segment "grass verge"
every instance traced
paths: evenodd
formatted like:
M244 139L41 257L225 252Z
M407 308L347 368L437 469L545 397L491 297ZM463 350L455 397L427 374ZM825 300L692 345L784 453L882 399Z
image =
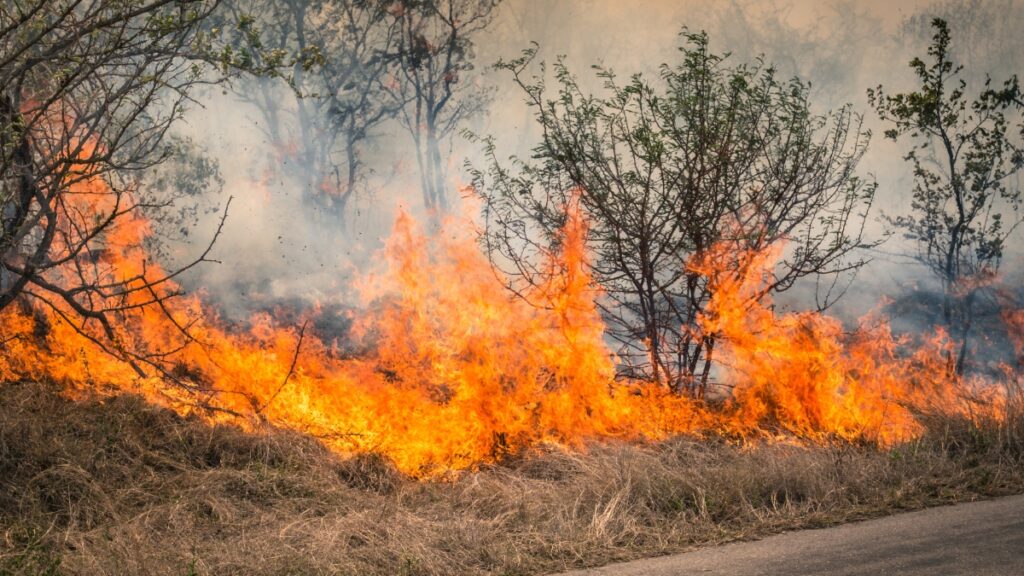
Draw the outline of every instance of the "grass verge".
M567 453L555 448L538 451L447 483L418 482L402 477L383 458L367 455L342 460L311 439L278 429L252 434L183 417L129 395L69 401L54 387L35 383L0 384L0 574L144 574L165 575L236 574L257 575L344 574L432 575L449 574L537 574L675 552L699 545L751 538L783 530L822 526L926 506L1024 492L1024 418L979 425L960 420L934 419L924 439L889 450L845 444L806 447L780 442L738 447L721 440L678 439L654 445L598 444L584 453Z

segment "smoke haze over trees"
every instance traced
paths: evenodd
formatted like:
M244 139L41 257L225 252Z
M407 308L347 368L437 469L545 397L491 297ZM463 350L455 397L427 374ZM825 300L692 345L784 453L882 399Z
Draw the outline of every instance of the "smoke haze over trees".
M777 68L780 79L795 74L810 83L810 106L819 115L848 101L861 114L870 110L864 90L880 83L897 90L911 87L905 64L929 42L927 23L933 15L971 14L951 20L953 35L999 21L987 45L1005 46L1017 41L1010 24L1024 12L1019 3L949 2L882 3L842 2L823 5L807 2L645 3L642 10L627 10L615 1L588 6L562 1L539 11L529 2L505 2L494 8L493 21L473 41L470 76L459 77L459 90L496 90L484 113L465 119L460 128L494 136L502 151L525 156L537 136L530 113L507 77L488 69L498 59L514 57L532 41L539 43L538 59L551 61L565 53L567 67L582 72L595 62L623 72L657 73L656 63L670 60L681 26L709 31L712 51L732 53L732 60L750 62L762 53ZM291 183L280 178L282 172L323 185L324 169L296 159L296 138L286 136L284 144L267 134L270 125L258 107L243 103L233 92L212 91L198 99L205 109L194 109L181 130L218 161L225 183L222 195L237 196L235 210L267 232L254 242L239 224L228 222L221 247L238 257L224 258L224 265L199 272L204 284L223 287L226 294L244 290L272 298L319 298L334 290L338 280L360 264L387 231L396 205L422 211L424 185L414 142L398 118L374 126L357 145L356 194L344 205L349 220L343 235L327 207L314 200L302 227L283 221L279 213L298 199ZM899 146L876 137L860 165L862 173L878 179L877 215L895 213L908 201L913 182ZM250 100L267 89L280 97L279 132L302 135L298 100L318 112L310 123L316 133L335 128L324 116L330 105L313 97L299 99L285 81L263 78L256 87L240 80L235 88ZM924 278L924 271L908 273L906 250L891 242L872 255L874 272L865 276L893 293ZM458 204L459 188L471 179L461 168L466 157L479 166L484 156L481 147L456 135L441 146L448 201ZM1013 69L1012 52L988 48L980 41L968 43L978 63L970 63L969 72L986 69L997 75ZM349 181L345 145L331 152L326 175L331 187ZM862 294L855 290L834 309L854 317L874 304L875 289ZM276 273L285 262L304 277L303 283L289 282ZM813 295L800 286L782 302L812 302ZM886 226L873 217L866 230L873 239L883 238ZM864 126L877 134L884 128L870 113ZM324 73L314 65L306 76L308 83ZM583 74L584 89L599 88ZM198 232L208 231L213 224L210 218ZM335 131L343 141L350 137L340 128ZM264 189L253 191L251 181L260 182ZM238 3L243 12L252 9L250 4ZM328 195L329 204L341 203Z
M633 72L657 79L659 62L674 62L679 30L707 30L709 54L726 55L726 66L752 65L749 82L763 81L770 65L775 103L806 115L795 131L807 135L820 128L831 136L806 138L805 153L820 146L834 150L833 162L812 170L821 200L797 218L788 213L769 216L762 242L791 235L806 222L816 222L797 258L783 265L779 305L802 309L826 303L849 321L875 306L877 294L912 294L916 303L948 292L949 281L934 278L895 223L914 197L914 168L903 162L903 146L877 137L866 147L866 132L882 133L885 123L869 112L860 126L857 114L873 111L864 89L882 84L894 95L915 88L905 63L926 49L934 16L950 21L951 56L962 64L968 94L980 93L987 72L1001 79L1019 71L1017 23L1024 21L1024 7L1013 1L919 1L894 7L884 2L649 2L634 10L616 2L559 2L544 7L525 0L358 0L226 0L182 10L168 8L151 66L163 87L130 107L105 119L89 111L117 86L95 84L77 114L114 126L138 124L125 135L154 134L153 139L135 138L137 152L98 160L118 164L111 174L152 191L143 208L157 219L159 254L172 270L187 265L221 226L219 208L233 195L235 217L227 221L213 254L222 264L192 268L181 277L189 288L203 288L234 319L284 303L319 304L345 309L353 302L347 279L368 264L398 209L437 219L458 207L473 174L462 167L504 162L507 155L529 158L546 125L534 122L534 112L509 74L492 66L536 42L535 59L553 62L563 53L565 69L584 71L593 64L624 74L606 105L650 97L649 87L624 79ZM679 261L696 245L692 236L681 244L674 239L647 275L648 293L670 291L662 303L643 307L631 297L620 301L627 318L605 310L625 343L624 359L638 354L637 340L676 358L677 369L658 368L676 381L703 375L704 342L690 342L689 327L704 298ZM810 272L850 272L862 264L867 272L840 302L818 300L821 285ZM581 95L600 93L609 76L584 74L561 82ZM193 70L187 59L166 57L160 39L190 45L180 53L224 69ZM1017 275L1019 252L1003 238L998 251L1003 275ZM713 217L706 240L721 235L723 214L765 204L755 197ZM699 213L694 198L669 194L662 199L674 219L682 206ZM14 231L27 214L15 201L5 215L5 230ZM549 215L519 214L521 221L535 217L549 236L559 223ZM17 164L18 134L12 133L3 152L11 167ZM547 174L549 187L595 182ZM623 131L624 142L654 145L649 136ZM495 158L487 159L489 150L468 134L492 136ZM16 103L7 98L7 125L17 126ZM1019 175L1009 170L1004 179L1007 190L1019 190ZM614 301L628 291L610 281L607 295ZM632 205L625 197L612 211L627 215ZM615 235L598 220L592 233ZM547 190L560 201L573 190ZM7 262L14 278L25 263ZM643 360L635 361L638 373L651 375ZM29 274L10 283L12 296ZM924 321L909 313L904 328ZM184 14L195 14L195 21L173 21ZM155 75L139 72L137 77L151 83ZM875 211L863 221L870 200ZM852 229L834 223L856 221Z

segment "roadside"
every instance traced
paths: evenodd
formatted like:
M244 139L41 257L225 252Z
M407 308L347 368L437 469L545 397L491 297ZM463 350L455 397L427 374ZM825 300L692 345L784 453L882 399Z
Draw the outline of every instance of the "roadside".
M737 543L680 554L567 573L562 576L674 576L688 574L735 576L764 576L771 575L804 576L824 574L835 576L866 576L887 575L920 576L941 574L947 576L1000 576L1024 574L1024 495L935 508L830 528L784 533L757 541Z

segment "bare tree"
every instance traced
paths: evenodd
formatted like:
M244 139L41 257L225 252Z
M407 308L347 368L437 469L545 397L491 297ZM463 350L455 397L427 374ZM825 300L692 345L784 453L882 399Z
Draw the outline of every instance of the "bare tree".
M158 364L159 355L129 349L114 327L118 314L145 306L159 307L177 294L168 281L181 272L150 274L144 261L141 272L122 274L111 269L103 254L107 233L149 205L145 193L136 189L138 173L161 162L167 156L163 144L168 130L180 116L193 86L204 81L203 66L187 56L211 55L210 37L202 32L202 23L216 7L216 0L183 3L170 0L17 0L0 5L0 215L0 310L21 298L49 308L103 348L128 360L141 372L140 363ZM208 258L210 246L185 269Z
M492 22L499 0L398 0L392 4L391 13L398 23L400 34L395 50L399 79L392 92L395 99L403 104L401 118L415 145L425 208L435 212L448 209L445 157L441 149L463 120L482 111L490 100L490 95L468 81L469 73L475 68L472 62L475 37Z
M963 68L951 59L949 27L943 19L933 19L934 37L928 49L929 63L917 57L910 62L920 84L914 92L886 94L880 86L867 92L880 118L892 126L885 135L893 140L907 135L914 145L904 158L913 166L915 182L910 213L890 219L891 224L917 246L916 256L941 284L941 316L957 344L957 351L949 357L956 374L964 374L977 302L998 270L1008 238L1022 222L1020 209L1024 196L1013 180L1024 166L1024 121L1018 111L1023 96L1015 75L996 88L988 77L981 92L972 100L967 96L968 84L962 76Z
M586 94L560 61L554 68L559 90L551 97L546 90L544 66L532 79L527 74L536 49L528 50L521 59L499 64L522 89L543 133L528 162L513 157L511 167L500 162L492 139L487 143L488 168L475 171L475 185L486 201L486 241L493 261L518 282L535 283L542 272L533 266L536 254L550 250L571 195L576 195L591 224L589 243L595 254L594 273L605 292L604 313L629 375L656 380L676 391L701 396L707 391L717 334L702 333L697 326L714 287L707 277L686 265L727 241L738 251L760 251L782 241L789 246L763 294L787 290L803 277L820 280L819 306L828 308L843 292L854 272L865 262L854 253L862 244L863 225L876 187L855 174L869 138L848 106L824 117L810 112L807 85L796 79L782 83L763 62L735 65L709 51L707 34L685 33L679 64L662 66L661 82L652 83L638 73L622 83L612 71L597 68L604 85L604 95Z
M383 0L239 0L230 3L242 25L238 31L236 43L255 58L263 68L284 79L290 88L290 94L282 94L281 85L264 77L250 78L240 83L239 93L260 107L268 137L281 150L287 150L293 175L316 204L325 207L343 223L347 208L365 181L364 147L376 128L395 117L402 103L392 100L384 88L390 73L390 51L397 41L398 25L387 11L391 3Z

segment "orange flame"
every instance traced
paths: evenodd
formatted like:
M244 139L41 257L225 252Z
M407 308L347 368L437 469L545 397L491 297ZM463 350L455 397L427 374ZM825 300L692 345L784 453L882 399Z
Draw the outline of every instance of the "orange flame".
M366 308L350 335L367 353L349 359L322 341L263 313L252 318L246 330L230 329L195 296L167 301L165 308L144 304L156 295L142 290L123 296L131 306L117 317L117 339L125 349L164 356L184 385L157 375L142 376L100 348L101 336L91 321L76 322L65 304L10 306L0 314L5 353L0 359L0 379L52 379L72 389L131 390L182 412L200 410L206 417L252 426L263 420L309 432L342 453L379 451L412 476L435 476L489 462L544 442L579 448L592 439L660 439L674 434L718 431L741 436L783 431L812 441L833 437L891 444L920 434L919 413L930 409L995 410L995 396L967 401L942 360L947 341L942 335L906 355L907 342L893 337L886 322L868 317L849 335L837 320L817 313L775 314L766 299L758 298L778 250L738 255L723 244L690 264L711 280L714 295L698 327L721 342L716 353L722 367L715 378L732 386L721 408L671 394L651 383L618 381L595 300L601 295L588 271L586 218L577 203L570 203L558 250L543 263L544 279L519 299L503 289L505 281L479 250L471 224L451 217L436 235L426 236L406 213L399 216L383 252L385 268L357 281ZM118 219L104 238L106 253L96 265L96 279L107 282L163 276L141 248L151 226L134 211ZM80 181L71 197L83 214L95 217L113 209L101 179ZM178 289L170 280L157 287L162 295Z
M946 360L952 344L943 331L913 348L907 338L894 338L887 321L870 314L860 320L858 328L849 334L838 320L815 312L775 314L763 292L782 248L737 256L723 244L692 266L712 279L712 298L707 311L698 321L702 329L723 341L718 359L724 368L722 376L732 387L729 403L728 427L743 433L774 426L808 439L835 437L846 440L868 440L888 445L915 437L922 431L917 415L939 411L980 415L998 405L991 385L957 379ZM736 270L721 267L722 262L739 263ZM966 391L984 392L984 399Z

